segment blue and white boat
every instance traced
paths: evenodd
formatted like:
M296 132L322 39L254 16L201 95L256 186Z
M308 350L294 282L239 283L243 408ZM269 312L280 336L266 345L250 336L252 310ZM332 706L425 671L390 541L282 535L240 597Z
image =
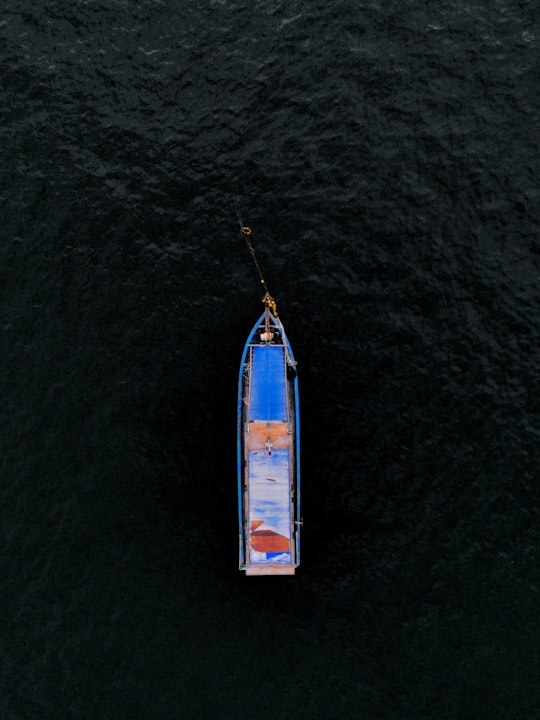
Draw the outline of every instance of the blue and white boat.
M239 527L239 567L249 575L293 575L300 562L300 461L298 389L296 366L291 347L271 296L267 293L264 298L265 310L250 333L244 348L239 374L237 420L238 513Z

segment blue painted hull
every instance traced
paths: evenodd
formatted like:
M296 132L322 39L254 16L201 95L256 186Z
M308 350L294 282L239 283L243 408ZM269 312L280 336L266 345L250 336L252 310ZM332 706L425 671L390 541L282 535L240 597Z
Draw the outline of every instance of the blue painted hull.
M249 575L293 575L300 562L300 464L298 382L293 353L280 320L269 312L269 326L265 327L266 314L263 313L249 335L243 351L238 386L237 427L238 517L239 527L239 567Z

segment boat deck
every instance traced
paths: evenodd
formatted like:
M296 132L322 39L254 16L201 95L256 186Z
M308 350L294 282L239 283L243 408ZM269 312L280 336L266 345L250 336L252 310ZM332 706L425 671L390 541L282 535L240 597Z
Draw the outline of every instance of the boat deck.
M252 450L261 449L268 446L268 442L276 449L291 448L292 444L292 437L288 422L253 422L249 423L249 429L245 437L247 449Z
M287 372L291 357L290 348L285 346L281 333L275 332L273 342L257 343L255 330L246 344L240 377L241 385L239 400L239 441L241 449L239 457L239 474L241 505L241 568L249 575L294 575L297 564L297 527L296 484L297 456L296 433L297 428L295 375Z

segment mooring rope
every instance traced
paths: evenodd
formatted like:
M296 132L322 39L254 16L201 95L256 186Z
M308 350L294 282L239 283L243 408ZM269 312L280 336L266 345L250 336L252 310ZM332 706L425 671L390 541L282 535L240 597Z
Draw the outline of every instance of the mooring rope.
M264 287L266 292L269 293L268 288L261 269L256 256L255 250L251 242L250 237L253 231L247 226L241 226L241 233L244 237L249 251L250 251L251 255L260 277L260 282Z
M240 232L245 239L247 246L259 275L261 284L262 284L265 290L265 296L262 301L268 306L276 318L278 317L276 302L271 295L263 275L262 270L257 259L255 249L251 241L252 229L248 226L243 224L238 205L237 198L235 200L237 216L240 228Z

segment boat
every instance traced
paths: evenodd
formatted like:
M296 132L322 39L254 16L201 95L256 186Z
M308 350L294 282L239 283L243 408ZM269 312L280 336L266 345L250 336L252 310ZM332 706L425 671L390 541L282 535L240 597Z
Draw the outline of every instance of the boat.
M237 444L239 546L239 568L249 576L272 575L294 575L300 561L300 463L298 384L296 366L292 350L281 321L277 314L275 302L268 292L263 299L266 307L249 334L243 350L238 383Z

